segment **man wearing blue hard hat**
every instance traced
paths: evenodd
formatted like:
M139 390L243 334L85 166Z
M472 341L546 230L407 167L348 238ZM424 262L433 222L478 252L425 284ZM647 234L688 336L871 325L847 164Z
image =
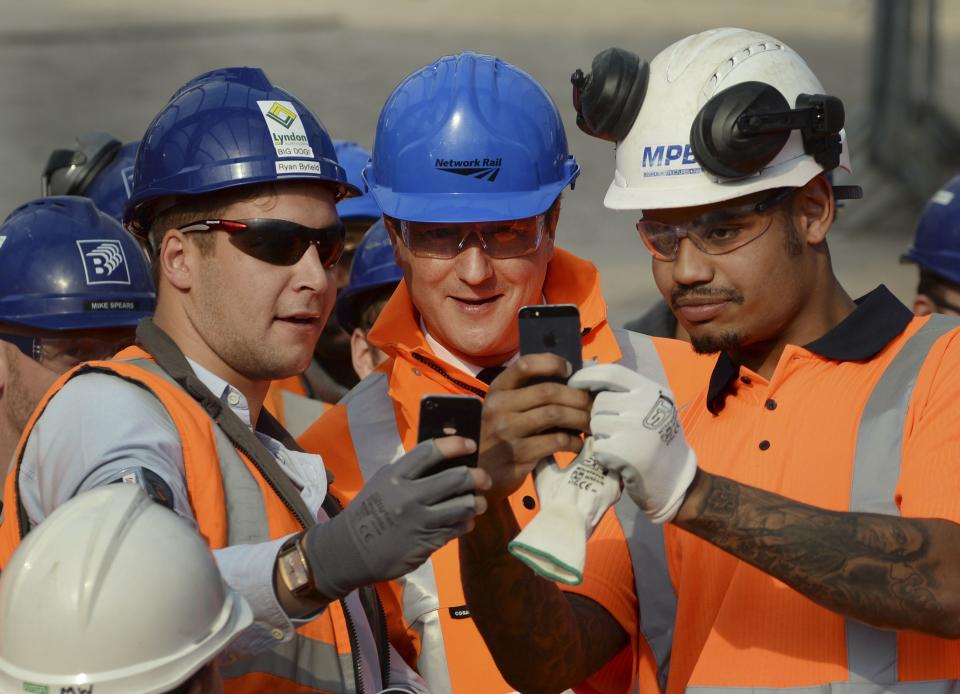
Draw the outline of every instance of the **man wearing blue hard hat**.
M124 143L101 130L80 134L72 147L55 149L50 155L41 176L41 194L45 196L52 195L75 195L91 198L100 210L120 221L130 195L134 163L139 141Z
M353 369L360 380L367 376L387 358L385 353L370 342L367 336L403 276L402 271L394 260L392 244L384 222L380 219L364 235L356 249L350 271L348 283L338 296L334 311L338 323L349 336Z
M14 210L0 228L0 472L5 473L20 436L39 400L59 376L83 361L107 358L132 341L137 323L154 312L155 294L147 261L135 242L117 221L100 212L88 199L76 197L52 197L35 200Z
M443 58L411 74L396 87L381 111L371 163L364 170L364 179L382 209L393 252L404 277L374 325L367 340L389 357L299 439L306 449L320 452L344 490L354 493L417 442L420 398L433 393L485 398L479 465L493 476L495 486L485 494L497 513L479 518L470 543L450 541L424 565L381 592L388 608L400 614L407 629L392 639L435 692L512 692L516 688L504 681L467 608L464 591L485 588L461 582L460 554L481 547L480 555L510 538L538 512L538 491L528 474L539 460L557 452L569 459L579 451L590 408L587 394L554 383L528 384L530 378L569 375L567 362L550 354L518 356L517 311L526 304L576 304L582 321L584 358L612 361L641 353L659 365L660 346L644 336L630 336L609 326L595 266L554 245L563 191L574 182L581 169L570 153L560 115L546 90L529 74L493 56L463 53ZM614 682L628 689L631 664L639 646L628 637L589 645L618 659L590 681L600 689ZM635 601L630 593L610 593L599 571L590 563L577 568L583 583L570 587L579 599L607 604ZM590 552L598 563L631 569L622 543L597 541ZM610 513L596 530L598 540L624 535ZM595 673L561 668L563 676L580 683ZM505 570L530 574L525 565L511 559ZM491 600L522 600L522 590L511 596L491 596ZM689 347L677 342L675 347L692 357ZM537 682L537 689L551 690L550 682ZM576 435L553 431L557 427L576 431Z
M912 244L901 257L901 261L915 263L919 269L919 283L912 307L915 314L921 316L937 313L960 315L960 175L951 179L929 200L920 217Z
M437 547L468 529L486 502L474 492L488 481L482 472L462 469L430 474L437 461L473 450L472 442L452 436L419 447L369 482L357 503L342 511L319 456L306 454L261 406L271 382L304 371L334 301L336 264L343 249L344 231L334 204L357 193L338 162L328 133L306 106L255 68L225 68L200 75L179 89L147 128L136 158L132 193L124 214L126 227L150 246L158 288L156 315L138 326L137 343L110 360L90 363L66 376L45 396L42 413L27 431L4 491L9 510L0 526L0 564L4 564L25 534L74 493L140 475L150 479L155 498L192 522L213 551L225 580L249 601L255 621L230 647L224 675L228 692L333 692L424 691L421 681L387 645L385 621L372 585L415 570ZM381 503L388 490L393 503Z

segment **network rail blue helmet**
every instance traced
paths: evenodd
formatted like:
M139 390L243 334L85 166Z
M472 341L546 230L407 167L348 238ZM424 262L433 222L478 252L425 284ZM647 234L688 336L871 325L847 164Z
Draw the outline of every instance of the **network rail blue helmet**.
M378 122L372 161L364 168L364 179L385 214L408 221L447 222L496 221L529 217L545 212L579 173L579 166L570 154L560 114L546 90L527 73L493 56L465 53L442 58L405 78L387 99Z
M349 182L361 191L366 188L362 180L362 170L372 155L368 150L355 142L343 140L334 140L333 143L339 163L345 170ZM382 213L375 199L370 193L366 192L362 195L342 200L337 205L338 215L344 220L359 218L380 218Z
M960 175L952 179L928 201L920 217L913 242L906 252L901 257L901 261L914 263L931 272L955 283L960 283Z
M155 203L162 198L202 194L244 185L284 180L313 180L327 182L335 187L338 198L360 195L360 190L350 183L342 166L338 163L331 139L323 125L305 105L287 91L273 85L260 68L231 67L211 71L194 78L177 91L148 127L141 144L134 169L132 194L124 213L124 222L131 231L142 238L148 233Z
M78 195L91 198L99 209L120 221L130 195L133 167L139 142L122 143L107 133L98 130L79 135L72 147L54 150L49 157L41 178L41 196Z
M31 201L15 209L0 227L0 323L43 330L80 330L134 326L143 318L152 315L155 305L155 294L147 260L139 245L116 220L98 210L90 199L71 196L54 196Z
M356 328L359 318L359 300L368 292L384 287L397 285L403 277L402 271L394 260L392 244L384 222L381 218L365 233L356 250L350 272L349 283L339 294L335 306L335 314L340 327L349 332Z

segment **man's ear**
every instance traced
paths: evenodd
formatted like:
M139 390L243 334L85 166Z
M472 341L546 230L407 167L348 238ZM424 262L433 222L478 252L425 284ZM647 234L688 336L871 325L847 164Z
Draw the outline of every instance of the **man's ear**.
M359 328L355 328L351 334L350 338L352 362L355 371L359 378L362 380L373 371L375 367L372 349L366 338L365 332Z
M815 177L805 185L797 190L794 195L792 209L797 230L803 240L810 245L818 245L824 242L835 217L835 202L831 184L823 174Z
M199 270L197 260L200 254L200 250L196 244L189 242L185 234L177 229L171 229L164 235L157 259L159 266L159 275L176 288L182 291L187 291L191 289L196 279L196 274Z
M925 316L933 314L937 311L937 306L930 297L924 294L918 294L914 297L912 307L913 313L917 316Z

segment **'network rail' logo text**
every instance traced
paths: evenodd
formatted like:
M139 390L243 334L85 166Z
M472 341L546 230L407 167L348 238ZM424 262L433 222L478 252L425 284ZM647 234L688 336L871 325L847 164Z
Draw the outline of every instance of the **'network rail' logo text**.
M499 174L502 166L502 158L478 158L463 160L442 159L438 158L435 162L435 168L441 171L488 181L493 183Z

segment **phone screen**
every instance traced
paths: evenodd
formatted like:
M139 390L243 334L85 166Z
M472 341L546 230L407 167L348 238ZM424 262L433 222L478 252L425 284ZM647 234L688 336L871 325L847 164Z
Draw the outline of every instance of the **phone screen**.
M431 439L455 435L471 439L479 444L482 404L480 399L472 396L454 395L429 395L422 398L418 428L418 442ZM430 470L430 474L461 465L476 467L478 462L478 451L471 454L443 460Z

